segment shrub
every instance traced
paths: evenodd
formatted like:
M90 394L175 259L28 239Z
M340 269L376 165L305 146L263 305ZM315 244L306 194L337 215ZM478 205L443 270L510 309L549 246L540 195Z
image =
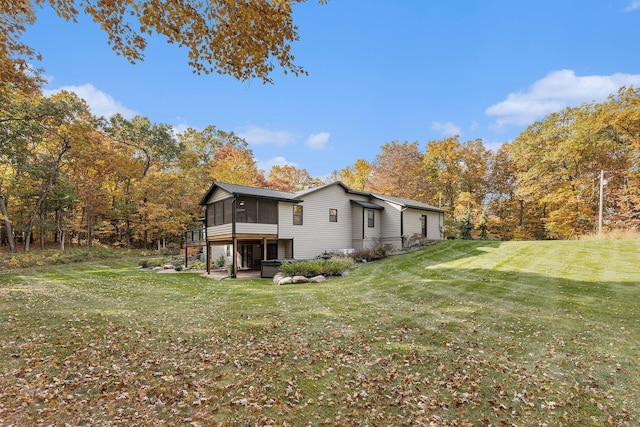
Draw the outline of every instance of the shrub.
M329 276L337 276L341 275L355 264L352 258L336 258L334 259L326 260L322 260L324 264L324 275Z
M378 260L385 258L388 254L387 248L382 244L380 243L368 248L358 251L357 251L350 255L353 259L359 261L363 260L368 262Z
M220 268L224 267L225 263L225 259L223 255L219 255L221 256L214 262L214 268Z
M300 276L311 277L319 275L330 276L339 276L353 265L353 260L349 258L334 258L332 259L301 260L293 261L287 261L282 263L280 270L285 276Z
M139 262L139 266L142 268L148 268L148 260L142 260Z
M191 269L202 270L206 269L206 263L205 263L201 261L194 261L189 264L191 268Z

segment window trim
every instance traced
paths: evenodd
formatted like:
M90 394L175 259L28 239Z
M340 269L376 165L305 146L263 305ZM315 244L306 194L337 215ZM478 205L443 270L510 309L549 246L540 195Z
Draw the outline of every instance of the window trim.
M375 228L375 210L369 209L367 211L367 220L368 228Z

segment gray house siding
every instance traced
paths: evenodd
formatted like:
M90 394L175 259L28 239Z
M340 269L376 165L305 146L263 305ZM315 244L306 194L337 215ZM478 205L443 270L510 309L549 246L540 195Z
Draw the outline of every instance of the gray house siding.
M441 214L437 212L431 212L409 208L404 213L404 234L407 238L411 238L414 236L422 236L422 216L424 215L427 220L427 234L424 238L432 240L437 240L442 239L440 224L441 222Z
M403 215L401 206L394 204L377 201L376 203L379 204L385 208L382 226L383 232L381 236L380 242L385 245L391 245L396 248L402 248L402 232L401 234L402 227Z
M325 186L321 191L311 192L302 196L303 202L299 203L303 210L303 225L293 225L293 203L280 203L280 209L279 220L280 224L279 237L286 239L294 239L294 258L314 258L325 252L332 252L349 251L353 249L352 240L352 221L351 206L349 198L342 187L338 185ZM337 213L337 222L330 221L330 209L335 209Z
M249 267L257 265L261 259L273 258L276 254L278 259L295 259L314 258L326 252L348 252L365 249L381 243L398 249L403 247L410 237L422 238L422 215L427 218L427 239L442 239L443 211L430 205L406 199L353 190L338 182L295 193L289 193L215 182L199 203L210 210L213 203L237 197L240 206L246 206L246 219L252 211L248 208L256 205L258 210L253 222L235 220L235 228L229 223L213 226L210 220L207 229L207 240L214 245L227 245L233 241L238 241L237 250L242 262L237 263ZM260 200L271 200L271 216L263 222L255 222L260 219L260 209ZM302 224L294 224L294 206L302 207ZM370 227L369 215L373 215L373 222ZM251 205L251 200L259 200L255 205ZM242 204L245 197L248 204Z

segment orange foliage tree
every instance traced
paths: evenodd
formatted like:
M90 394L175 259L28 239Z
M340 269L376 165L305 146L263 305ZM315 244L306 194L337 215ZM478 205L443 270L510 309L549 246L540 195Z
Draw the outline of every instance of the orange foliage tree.
M271 75L276 63L287 73L306 74L302 67L295 64L290 44L298 39L297 27L293 23L293 5L307 0L284 0L280 1L262 0L243 1L213 0L204 2L197 0L169 0L161 2L153 0L134 1L130 0L0 0L0 80L33 87L34 80L27 71L29 61L40 57L35 50L20 40L28 25L33 24L36 19L35 7L47 4L63 19L75 21L81 13L87 14L105 31L114 50L133 63L143 60L148 36L155 33L163 36L170 43L174 43L188 50L189 64L196 73L217 73L230 75L239 80L257 78L266 83L272 81Z

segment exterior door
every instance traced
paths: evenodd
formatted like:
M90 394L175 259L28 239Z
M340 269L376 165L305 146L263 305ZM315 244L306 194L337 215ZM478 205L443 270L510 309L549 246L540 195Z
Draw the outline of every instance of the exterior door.
M241 256L242 262L241 268L252 269L253 267L253 245L249 244L250 245L242 245L240 249Z

